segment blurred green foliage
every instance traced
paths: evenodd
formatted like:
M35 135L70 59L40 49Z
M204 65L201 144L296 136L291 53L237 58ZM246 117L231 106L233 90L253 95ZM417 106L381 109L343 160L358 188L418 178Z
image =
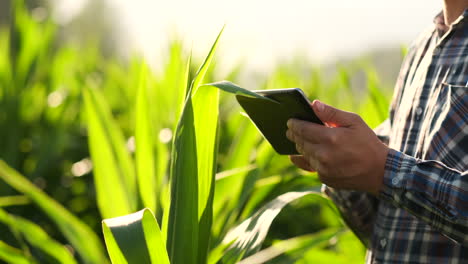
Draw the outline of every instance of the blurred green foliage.
M149 150L155 153L159 178L156 182L167 181L171 137L180 114L186 80L195 74L194 62L187 65L189 56L181 42L173 41L160 71L153 71L142 58L133 57L127 62L103 56L97 45L90 44L79 48L59 41L56 24L49 19L37 22L19 1L13 1L12 23L0 30L0 158L36 187L25 189L6 176L10 170L5 168L0 185L0 222L0 259L45 263L61 263L60 258L43 249L22 231L25 226L53 245L62 244L66 250L80 262L92 263L91 256L83 256L84 248L79 246L89 241L73 241L60 225L60 219L71 219L82 227L78 233L94 232L102 240L100 221L107 216L97 204L97 190L92 169L97 167L90 158L88 131L89 118L84 110L83 97L85 89L97 89L109 111L107 115L115 128L111 132L121 131L122 148L126 149L132 162L136 159L135 142L138 92L136 88L141 81L143 70L146 79L149 114L152 134L146 136L158 138L160 143ZM239 114L240 110L232 96L221 93L216 188L213 207L212 248L220 243L229 230L251 216L259 208L279 195L291 191L303 190L321 185L314 175L305 173L292 166L287 158L275 154L247 118ZM358 59L335 65L331 71L303 60L293 59L277 66L267 78L256 80L259 85L251 89L269 89L291 87L301 87L311 99L318 98L334 106L361 114L371 127L378 125L386 116L392 85L381 81L379 72L369 59ZM352 233L341 231L313 246L303 241L316 241L306 236L333 229L342 230L343 224L336 213L320 200L307 196L286 207L273 223L263 248L273 247L278 244L285 249L283 254L270 263L363 263L364 249ZM216 74L216 57L213 66L205 75L205 83L224 78L239 82L241 65L225 76ZM138 197L131 209L140 209L149 203ZM48 204L36 195L41 190L55 201ZM54 218L45 208L59 208L62 216ZM163 208L166 200L158 198L152 208ZM12 216L22 220L23 227L15 226ZM156 220L163 221L162 211L156 209ZM296 237L290 244L280 242ZM95 253L97 259L106 253ZM296 246L294 251L289 247L293 242ZM67 253L63 253L62 259L68 259ZM108 144L116 143L111 139Z

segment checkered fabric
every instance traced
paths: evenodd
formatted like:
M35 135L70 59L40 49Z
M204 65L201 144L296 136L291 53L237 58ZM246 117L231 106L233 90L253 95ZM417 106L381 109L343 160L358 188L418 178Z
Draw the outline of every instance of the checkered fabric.
M435 19L434 24L414 42L404 61L397 81L389 119L375 131L386 142L391 149L387 158L383 187L378 197L365 193L353 191L337 190L324 186L325 193L336 203L342 214L344 220L368 248L366 263L468 263L468 69L468 9L450 26L445 25L443 15L439 14Z

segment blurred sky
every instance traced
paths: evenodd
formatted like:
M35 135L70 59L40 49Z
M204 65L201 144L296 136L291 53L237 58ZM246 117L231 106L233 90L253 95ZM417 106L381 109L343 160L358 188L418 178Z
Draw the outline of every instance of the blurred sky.
M343 57L352 57L360 53L379 47L392 47L410 43L419 33L432 23L433 18L441 9L443 0L338 0L334 1L304 0L188 0L107 0L111 9L119 14L120 19L118 26L131 34L128 40L129 49L135 48L141 50L151 59L156 59L175 31L198 54L205 54L222 26L227 25L220 47L224 62L229 63L242 60L250 66L268 68L277 58L283 58L299 53L309 56L316 62L325 62ZM57 0L59 13L63 19L77 11L86 0Z

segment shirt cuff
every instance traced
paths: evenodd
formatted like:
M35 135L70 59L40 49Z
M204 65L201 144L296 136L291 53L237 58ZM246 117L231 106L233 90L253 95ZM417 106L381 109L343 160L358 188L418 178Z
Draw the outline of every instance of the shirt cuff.
M410 182L411 172L414 167L417 163L417 159L415 158L390 148L387 158L385 166L385 170L383 180L383 185L380 194L381 197L388 200L389 199L395 202L399 203L405 190Z

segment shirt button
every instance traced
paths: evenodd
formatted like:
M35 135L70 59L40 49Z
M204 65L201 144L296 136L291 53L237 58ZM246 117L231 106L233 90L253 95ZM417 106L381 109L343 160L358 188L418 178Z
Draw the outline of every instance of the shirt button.
M418 107L416 111L416 113L418 116L421 115L423 111L421 107Z
M423 113L423 109L420 107L419 106L416 110L416 119L418 122L421 118L421 114Z
M441 51L441 48L440 47L436 47L433 52L434 55L438 55Z
M385 248L385 247L387 243L387 242L386 238L382 238L380 241L380 245L382 249Z
M396 178L391 179L393 180L391 181L394 186L397 186L399 182L399 179L395 177Z

